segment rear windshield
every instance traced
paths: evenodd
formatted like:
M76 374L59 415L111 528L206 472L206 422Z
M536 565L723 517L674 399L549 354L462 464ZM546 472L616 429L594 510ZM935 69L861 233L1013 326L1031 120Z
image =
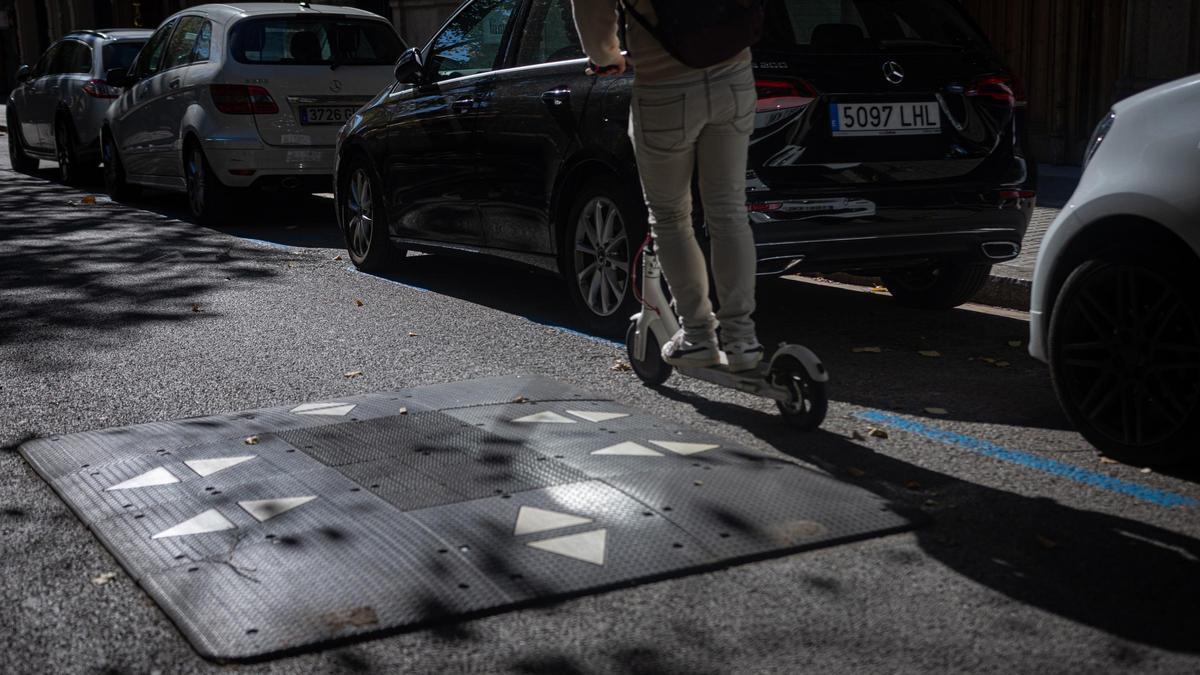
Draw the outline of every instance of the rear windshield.
M128 68L140 50L144 45L146 41L125 40L104 45L102 54L104 69Z
M290 17L286 16L246 20L235 25L232 34L232 56L239 62L249 64L291 65L391 65L397 61L404 47L391 25L381 21L361 20L332 17Z
M986 41L963 16L954 3L947 0L769 0L767 8L768 18L762 44L767 47L813 52L849 52L924 49L962 50L987 48Z

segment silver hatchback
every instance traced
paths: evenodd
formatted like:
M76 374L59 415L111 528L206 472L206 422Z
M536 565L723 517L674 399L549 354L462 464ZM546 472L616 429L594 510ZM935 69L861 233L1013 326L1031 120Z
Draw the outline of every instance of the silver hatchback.
M151 34L150 30L112 29L73 32L56 41L33 66L21 66L17 73L18 84L6 102L7 125L11 135L9 146L11 164L16 171L30 172L36 170L41 159L58 162L61 177L66 183L77 184L99 163L99 139L105 113L121 92L104 81L108 69L128 67Z

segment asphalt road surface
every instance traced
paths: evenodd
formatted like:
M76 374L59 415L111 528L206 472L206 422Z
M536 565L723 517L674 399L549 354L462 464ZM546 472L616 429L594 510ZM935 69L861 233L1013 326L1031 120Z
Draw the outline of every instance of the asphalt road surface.
M350 271L333 224L332 201L319 197L261 199L227 227L209 230L183 220L183 198L154 192L128 205L83 202L102 187L74 190L56 184L51 168L29 177L12 172L0 147L0 368L0 670L15 672L209 672L227 669L199 659L160 611L14 450L26 438L521 372L550 376L814 467L932 516L929 526L912 532L368 640L335 649L238 668L239 672L352 671L587 673L824 672L1197 672L1200 668L1200 524L1196 473L1171 475L1103 462L1063 420L1044 368L1024 354L1027 324L1022 314L978 308L932 313L901 309L883 295L827 284L786 280L761 286L759 316L764 342L799 341L821 353L833 376L830 416L822 431L802 435L783 426L770 403L677 377L657 392L613 365L625 359L620 345L580 333L559 280L479 260L416 255L390 279ZM109 571L117 576L101 586L91 580Z

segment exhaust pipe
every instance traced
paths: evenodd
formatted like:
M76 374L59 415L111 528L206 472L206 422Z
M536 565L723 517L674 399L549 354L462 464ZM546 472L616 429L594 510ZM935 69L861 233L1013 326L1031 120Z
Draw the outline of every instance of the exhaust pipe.
M985 257L992 260L1009 260L1018 256L1020 251L1019 245L1012 242L989 242L981 245L982 252Z
M297 178L291 177L286 177L281 180L280 186L287 190L291 190L295 189L299 186L299 182Z

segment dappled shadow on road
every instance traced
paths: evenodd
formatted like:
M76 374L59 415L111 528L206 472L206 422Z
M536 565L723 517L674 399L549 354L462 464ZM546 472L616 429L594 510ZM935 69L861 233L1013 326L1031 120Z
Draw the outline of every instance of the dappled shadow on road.
M901 508L922 509L932 516L931 525L914 532L920 547L928 556L970 580L1022 603L1135 643L1178 652L1200 653L1193 626L1194 611L1200 604L1200 540L1135 520L1076 508L1046 498L1026 496L977 484L898 460L824 431L802 436L781 424L776 416L665 389L663 394L694 406L703 415L746 429L780 452L822 468L835 477L873 491ZM1014 617L1000 622L1012 636L1034 637L1040 633L1038 625ZM1115 662L1135 667L1145 654L1122 647L1111 655ZM905 567L920 562L897 554L890 574L902 580Z
M248 253L233 240L222 238L186 222L106 202L101 196L94 205L82 201L90 192L65 187L37 175L28 176L0 168L0 286L3 290L3 302L0 306L0 347L20 343L19 358L28 366L54 368L37 346L47 341L77 339L101 344L140 324L202 320L204 313L193 307L205 293L231 281L266 278L273 274L263 258L271 253Z

